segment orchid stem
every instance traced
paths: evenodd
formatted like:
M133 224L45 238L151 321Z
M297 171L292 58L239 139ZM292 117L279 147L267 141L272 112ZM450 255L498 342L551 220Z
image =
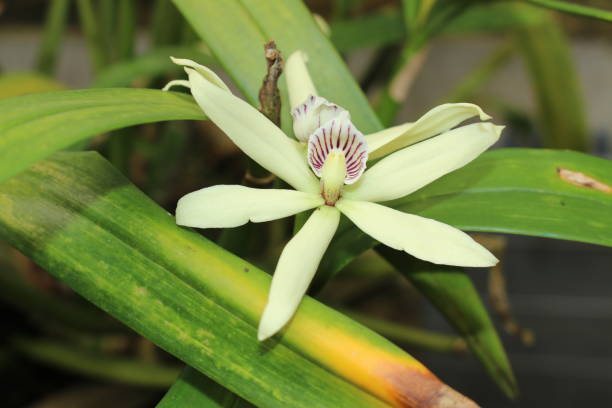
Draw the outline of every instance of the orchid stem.
M106 61L105 49L99 28L96 22L95 13L91 0L77 0L77 7L79 15L80 23L88 45L93 71L96 72L105 65Z
M40 48L38 57L37 66L38 70L46 74L51 75L55 69L58 57L59 48L65 28L70 3L69 0L53 0L50 4L47 10L47 14Z

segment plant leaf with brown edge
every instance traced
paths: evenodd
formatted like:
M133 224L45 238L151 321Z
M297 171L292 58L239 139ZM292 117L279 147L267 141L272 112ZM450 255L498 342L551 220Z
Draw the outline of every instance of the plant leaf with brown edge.
M304 407L323 406L346 407L435 407L452 400L457 406L474 407L473 403L441 382L419 362L380 336L307 296L287 329L273 341L261 343L256 340L256 327L265 303L270 282L269 275L191 231L177 226L173 217L149 199L96 153L57 153L51 159L42 161L0 185L0 237L67 284L78 293L167 351L253 404L269 407Z
M418 260L403 253L381 245L377 251L388 261L420 291L446 318L464 338L473 353L482 363L487 372L508 397L515 398L518 394L518 386L503 346L487 312L471 280L460 268L442 265L437 265Z

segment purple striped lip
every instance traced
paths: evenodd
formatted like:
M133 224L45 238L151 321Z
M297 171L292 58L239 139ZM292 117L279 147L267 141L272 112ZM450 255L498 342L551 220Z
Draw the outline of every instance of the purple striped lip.
M367 144L365 137L351 122L347 115L341 115L318 128L310 137L308 141L308 151L307 155L309 164L316 175L320 177L323 166L328 155L333 151L343 153L346 161L346 169L345 184L352 184L359 178L365 169L368 155Z

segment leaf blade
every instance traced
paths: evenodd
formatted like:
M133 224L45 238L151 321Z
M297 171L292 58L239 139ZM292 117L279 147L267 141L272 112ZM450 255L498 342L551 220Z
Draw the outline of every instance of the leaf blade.
M141 89L90 89L92 90L61 91L21 96L0 100L0 111L2 115L0 122L0 131L2 135L0 142L0 181L7 179L37 161L56 151L67 147L74 143L107 131L133 125L169 120L190 119L206 119L199 108L188 96L175 93Z

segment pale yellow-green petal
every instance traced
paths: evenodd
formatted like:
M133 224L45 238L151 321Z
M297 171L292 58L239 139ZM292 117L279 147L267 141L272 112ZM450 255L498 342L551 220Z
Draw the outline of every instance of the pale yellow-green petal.
M499 139L503 126L497 126L488 122L482 122L457 128L437 136L400 150L382 159L363 174L357 182L345 188L344 196L350 199L378 202L396 199L407 195L432 182L440 177L461 167L473 160Z
M458 125L462 122L470 118L477 116L482 120L490 119L490 116L483 112L481 108L474 104L466 103L450 103L437 106L426 113L414 123L409 123L397 126L365 136L367 137L370 148L370 160L378 158L410 145L447 131Z
M231 92L227 85L224 82L216 73L207 67L188 59L184 59L180 58L170 57L173 62L178 65L189 68L193 69L201 75L207 80L218 87L227 91Z
M263 222L282 218L302 212L322 205L324 201L320 195L292 190L274 189L259 189L236 185L217 185L192 192L179 199L176 210L176 222L180 225L201 228L223 228L236 227L249 222Z
M305 102L310 95L318 96L318 93L313 83L307 68L307 57L303 51L298 50L292 53L286 61L284 70L287 83L290 102L290 108L293 110L301 104Z
M402 250L415 257L432 263L468 267L489 267L495 265L498 261L491 253L462 231L443 223L411 214L404 213L384 206L370 202L341 199L336 203L336 207L352 221L357 227L383 244L398 250Z
M304 151L300 144L287 136L261 113L244 101L210 81L197 70L190 68L185 68L188 74L192 93L196 101L208 117L212 121L246 154L262 166L297 189L306 192L319 192L319 183L310 170L306 161Z
M323 206L314 211L303 227L289 242L285 247L280 257L273 277L268 299L258 328L258 340L265 340L281 330L289 321L297 309L312 280L320 261L332 238L338 226L340 214L335 207Z

